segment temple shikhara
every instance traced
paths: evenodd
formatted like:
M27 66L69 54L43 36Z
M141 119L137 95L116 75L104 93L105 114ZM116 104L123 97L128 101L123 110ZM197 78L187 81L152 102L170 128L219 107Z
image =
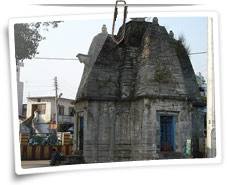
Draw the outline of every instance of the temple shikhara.
M206 123L206 101L201 97L195 74L188 54L189 54L182 41L175 39L172 31L168 32L164 26L159 25L157 17L151 23L142 18L138 19L135 18L126 23L124 40L119 44L114 43L110 34L108 34L106 26L104 25L101 32L95 36L91 44L88 54L78 54L79 61L84 63L84 70L78 91L75 105L76 115L76 120L74 136L74 146L75 150L79 150L83 156L86 163L158 159L169 158L204 157L205 150L204 145L204 131ZM121 27L116 37L120 37L123 28Z

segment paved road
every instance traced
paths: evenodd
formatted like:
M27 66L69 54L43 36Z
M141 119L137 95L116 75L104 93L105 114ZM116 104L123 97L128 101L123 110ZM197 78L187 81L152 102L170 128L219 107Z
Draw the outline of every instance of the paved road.
M45 167L51 166L49 164L49 160L36 160L34 161L23 161L21 162L22 166L22 168L26 168L24 169L30 168Z

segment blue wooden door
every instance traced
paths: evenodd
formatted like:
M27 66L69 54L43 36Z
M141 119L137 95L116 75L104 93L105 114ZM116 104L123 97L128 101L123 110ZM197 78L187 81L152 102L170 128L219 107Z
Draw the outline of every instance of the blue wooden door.
M79 122L79 150L82 151L83 151L83 147L84 133L84 118L82 117L80 117Z
M175 151L175 121L174 116L160 116L160 135L161 147L161 151Z

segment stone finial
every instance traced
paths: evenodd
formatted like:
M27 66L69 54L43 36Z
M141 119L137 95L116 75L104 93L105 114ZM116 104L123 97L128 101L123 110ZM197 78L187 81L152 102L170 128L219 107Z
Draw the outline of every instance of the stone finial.
M174 34L172 30L170 30L169 34L170 38L174 39L172 38L174 38Z
M153 22L155 25L159 25L158 22L158 18L156 17L153 18Z
M102 29L101 31L103 31L101 32L107 34L108 32L107 33L107 28L105 24L103 24Z
M88 65L89 57L88 55L81 54L79 53L76 57L78 58L80 62L86 64L84 65Z

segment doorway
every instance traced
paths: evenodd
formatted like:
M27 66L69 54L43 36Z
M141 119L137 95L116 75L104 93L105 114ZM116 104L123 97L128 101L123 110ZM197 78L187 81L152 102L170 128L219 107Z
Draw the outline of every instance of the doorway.
M83 144L84 136L83 138L84 132L84 120L83 116L80 116L79 119L79 131L78 135L79 139L78 137L79 141L78 145L79 143L79 151L83 151Z
M32 109L31 116L33 119L34 115L35 110L39 109L38 108L38 104L32 104Z
M161 144L160 150L164 152L174 152L175 150L175 123L176 125L175 117L171 115L160 115L160 146Z

